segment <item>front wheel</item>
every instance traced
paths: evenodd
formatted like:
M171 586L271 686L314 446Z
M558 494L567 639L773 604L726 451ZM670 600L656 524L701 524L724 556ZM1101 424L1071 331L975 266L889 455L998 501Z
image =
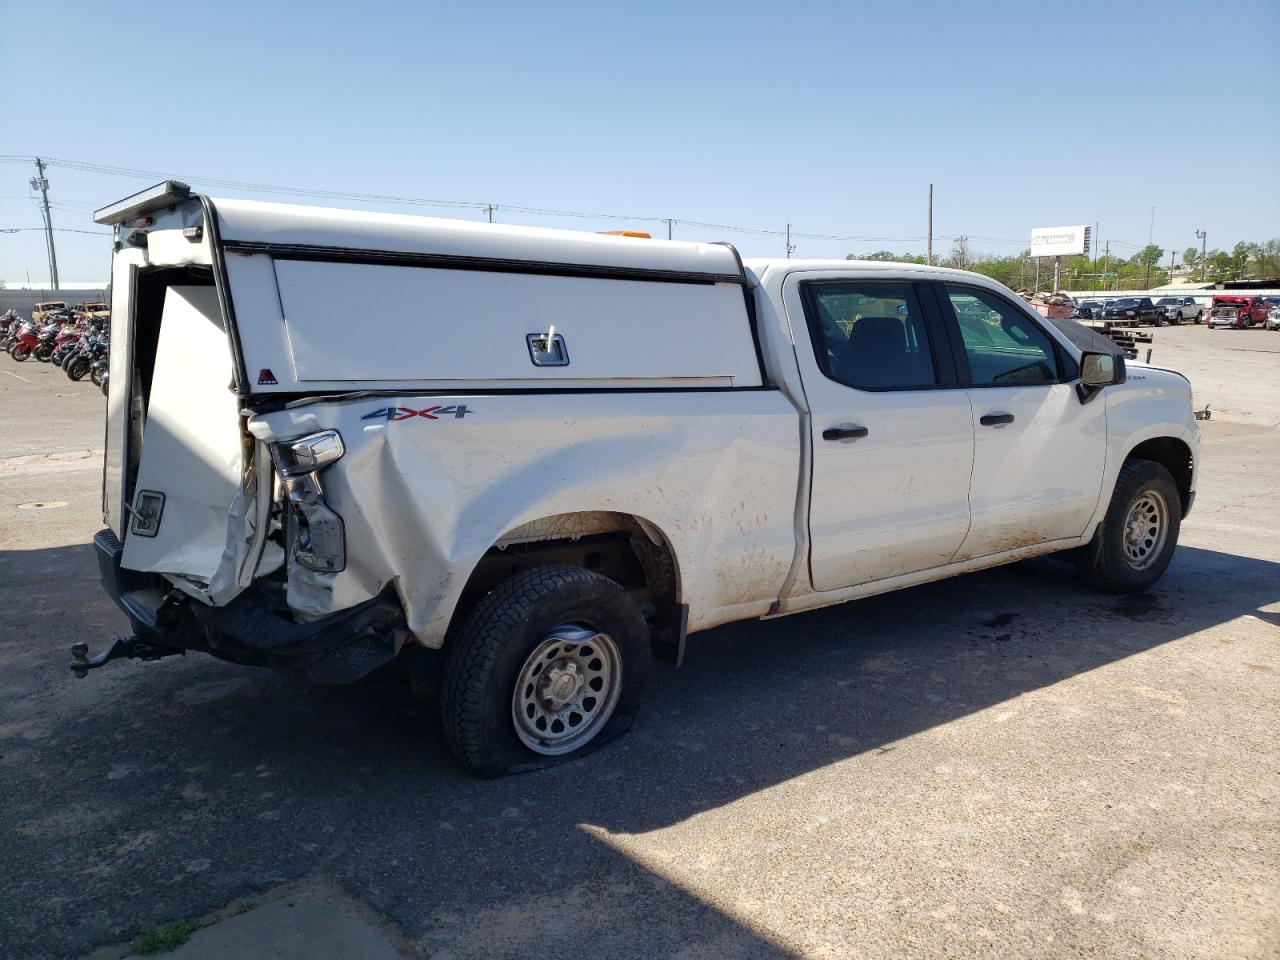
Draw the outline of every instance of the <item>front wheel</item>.
M65 372L72 381L80 381L89 370L90 362L88 358L82 355L78 355L64 363Z
M531 569L505 580L482 599L446 650L441 696L442 721L451 753L469 772L486 777L535 769L583 755L628 730L634 720L648 675L650 656L648 628L636 605L617 582L579 567L555 565Z
M23 362L28 359L31 353L31 346L20 342L13 345L10 349L10 355L16 362Z
M1181 497L1171 474L1163 465L1148 460L1131 459L1121 469L1108 510L1093 539L1078 555L1077 568L1083 578L1099 588L1116 593L1140 592L1154 584L1165 571L1175 550L1180 529Z

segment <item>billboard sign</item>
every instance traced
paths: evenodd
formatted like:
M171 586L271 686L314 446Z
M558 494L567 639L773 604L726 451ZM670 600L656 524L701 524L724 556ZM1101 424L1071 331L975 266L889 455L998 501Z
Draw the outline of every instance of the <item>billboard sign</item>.
M1043 228L1034 228L1031 232L1030 252L1032 257L1045 257L1068 256L1087 254L1090 248L1091 230L1089 226L1078 225Z

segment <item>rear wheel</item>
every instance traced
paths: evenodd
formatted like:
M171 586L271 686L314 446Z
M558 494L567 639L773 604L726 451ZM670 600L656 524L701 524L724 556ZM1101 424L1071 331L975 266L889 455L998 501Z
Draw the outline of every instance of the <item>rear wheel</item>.
M487 777L539 768L583 755L626 731L634 720L648 675L650 655L648 629L636 605L617 582L575 566L555 565L526 570L497 586L479 603L447 650L441 694L441 715L449 747L456 759L472 773Z
M1180 529L1181 497L1171 474L1163 465L1148 460L1132 459L1124 465L1118 478L1108 510L1093 539L1078 555L1077 568L1083 578L1099 588L1116 593L1140 592L1154 584L1165 571L1175 550Z

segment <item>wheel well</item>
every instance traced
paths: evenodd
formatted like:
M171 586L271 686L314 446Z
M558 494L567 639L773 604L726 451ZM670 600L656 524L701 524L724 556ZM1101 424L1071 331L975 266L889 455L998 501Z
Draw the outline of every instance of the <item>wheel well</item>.
M1193 459L1191 451L1187 444L1179 439L1171 437L1159 437L1147 440L1139 444L1131 451L1126 459L1140 459L1149 460L1163 465L1171 474L1179 491L1183 513L1189 509L1193 471Z
M639 606L650 628L651 637L664 653L670 650L674 655L683 641L683 617L676 559L667 539L654 524L629 514L595 511L552 516L527 523L506 532L481 558L469 577L451 621L450 633L461 626L478 601L501 582L526 569L553 564L570 564L601 574L620 584Z

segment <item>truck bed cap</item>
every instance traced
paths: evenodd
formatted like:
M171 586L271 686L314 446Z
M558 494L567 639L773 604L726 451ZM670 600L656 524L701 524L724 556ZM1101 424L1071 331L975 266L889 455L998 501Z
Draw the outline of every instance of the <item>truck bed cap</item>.
M721 244L634 238L554 229L236 199L211 199L218 216L221 239L229 247L308 247L405 255L541 262L551 264L585 264L629 270L695 274L737 283L742 278L734 251Z

